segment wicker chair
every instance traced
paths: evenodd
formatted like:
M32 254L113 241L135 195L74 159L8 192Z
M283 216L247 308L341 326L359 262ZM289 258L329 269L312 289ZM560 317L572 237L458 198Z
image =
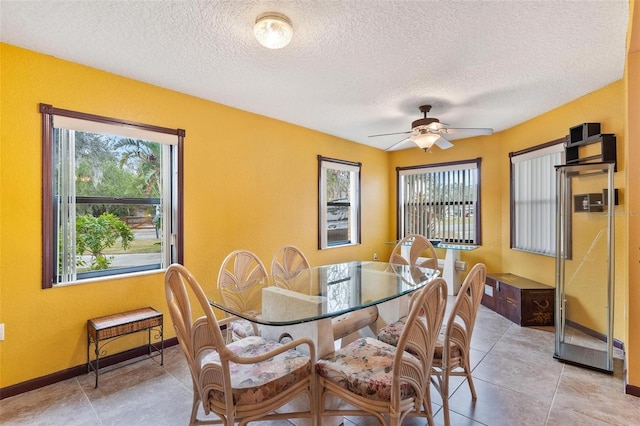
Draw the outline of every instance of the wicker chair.
M471 373L470 354L470 345L475 322L480 303L483 295L486 278L486 266L479 262L470 271L464 281L455 301L444 329L444 334L438 341L434 356L432 372L436 380L431 380L442 395L445 424L449 425L449 376L464 376L467 380L473 400L477 399Z
M219 271L217 285L224 303L238 311L247 312L251 311L255 314L259 314L261 303L261 286L256 281L267 276L266 268L261 260L253 252L246 250L237 250L228 254L223 261ZM258 325L243 319L236 318L228 323L229 338L235 340L254 335L261 335Z
M471 375L470 356L470 343L477 313L483 295L486 276L486 268L484 264L478 262L471 270L465 279L453 305L446 323L436 345L433 362L432 373L434 377L432 381L442 396L445 424L449 425L449 409L448 405L449 393L449 376L463 376L467 378L473 400L477 398ZM403 318L398 321L388 325L380 330L378 334L378 339L388 344L396 345L406 325L407 318Z
M438 270L438 260L436 251L430 241L424 236L417 234L409 234L400 240L396 245L391 253L389 263L421 267ZM408 260L402 254L403 249L401 249L410 243L409 256ZM412 299L413 295L409 299L410 304Z
M381 424L399 426L407 416L422 416L427 418L429 424L433 426L433 417L429 390L431 367L438 334L441 327L446 306L447 294L446 282L442 278L437 278L417 292L404 329L396 347L372 338L361 338L316 363L319 385L319 399L318 416L320 425L323 416L375 416ZM325 409L326 399L330 394L350 404L343 409ZM424 321L420 321L418 317L421 311L426 313Z
M315 346L309 338L298 339L286 344L268 341L259 336L252 336L227 344L220 329L225 320L218 322L206 297L194 276L183 266L175 264L169 267L165 276L165 286L168 308L177 338L189 365L193 387L193 405L189 424L221 424L232 426L237 422L241 425L257 420L303 418L316 419L316 403ZM309 400L309 410L276 414L275 410L305 394ZM189 298L196 299L205 315L194 319ZM205 415L216 414L220 419L198 420L197 413L201 402ZM295 348L300 345L307 346L309 355L304 354Z
M428 268L433 269L438 269L438 261L436 252L430 241L424 236L416 234L411 234L406 236L397 243L390 256L389 263L401 264ZM411 244L409 254L409 259L402 256L402 247L410 242Z
M306 294L312 294L312 285L313 281L310 273L310 264L301 250L294 246L290 245L286 245L276 250L271 265L271 273L274 279L275 285L290 290Z
M310 269L310 264L305 256L300 249L292 245L287 245L280 248L275 253L271 265L271 275L278 275L288 277L302 271Z

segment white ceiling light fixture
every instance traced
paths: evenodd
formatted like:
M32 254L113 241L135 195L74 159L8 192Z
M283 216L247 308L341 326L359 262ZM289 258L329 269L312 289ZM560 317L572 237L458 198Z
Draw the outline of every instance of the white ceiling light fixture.
M440 137L439 134L432 133L426 129L420 129L417 134L409 137L410 140L417 144L420 148L424 150L425 152L429 150Z
M265 47L272 49L279 49L288 45L292 38L293 34L293 28L290 20L285 16L281 14L273 12L270 12L259 15L254 26L254 34L257 40Z

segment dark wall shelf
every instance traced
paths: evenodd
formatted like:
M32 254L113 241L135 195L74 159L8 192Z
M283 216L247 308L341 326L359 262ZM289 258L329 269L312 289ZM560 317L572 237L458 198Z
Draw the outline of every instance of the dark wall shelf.
M616 137L614 134L600 133L600 123L584 123L570 128L569 137L565 150L566 154L566 164L579 164L599 162L617 162ZM598 144L600 149L593 147L589 155L585 153L587 145L593 145ZM617 171L617 164L614 170Z
M600 128L600 123L584 123L570 128L569 137L569 143L570 145L578 143L587 139L592 136L598 135L601 133Z

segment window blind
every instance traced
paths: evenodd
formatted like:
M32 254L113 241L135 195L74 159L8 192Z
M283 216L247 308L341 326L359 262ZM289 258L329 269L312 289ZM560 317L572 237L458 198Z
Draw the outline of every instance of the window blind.
M555 255L556 249L556 198L555 165L562 164L564 160L563 156L564 148L563 144L557 144L511 157L512 168L513 202L514 216L512 248L547 255Z

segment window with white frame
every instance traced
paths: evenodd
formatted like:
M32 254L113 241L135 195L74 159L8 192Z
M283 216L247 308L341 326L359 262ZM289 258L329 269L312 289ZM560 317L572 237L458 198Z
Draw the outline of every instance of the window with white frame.
M556 250L556 193L555 166L564 163L564 138L552 142L509 154L511 162L511 248L524 251L551 256L555 256Z
M43 288L110 276L165 269L171 262L182 262L182 216L181 199L182 173L179 166L182 162L181 150L185 131L178 129L171 129L55 108L50 105L40 104L43 122Z
M360 177L361 163L357 163L318 156L319 168L319 248L323 249L340 246L360 244Z
M480 191L480 170L481 159L439 164L397 168L398 196L398 238L411 234L419 234L431 239L439 239L447 243L470 244L481 244Z

